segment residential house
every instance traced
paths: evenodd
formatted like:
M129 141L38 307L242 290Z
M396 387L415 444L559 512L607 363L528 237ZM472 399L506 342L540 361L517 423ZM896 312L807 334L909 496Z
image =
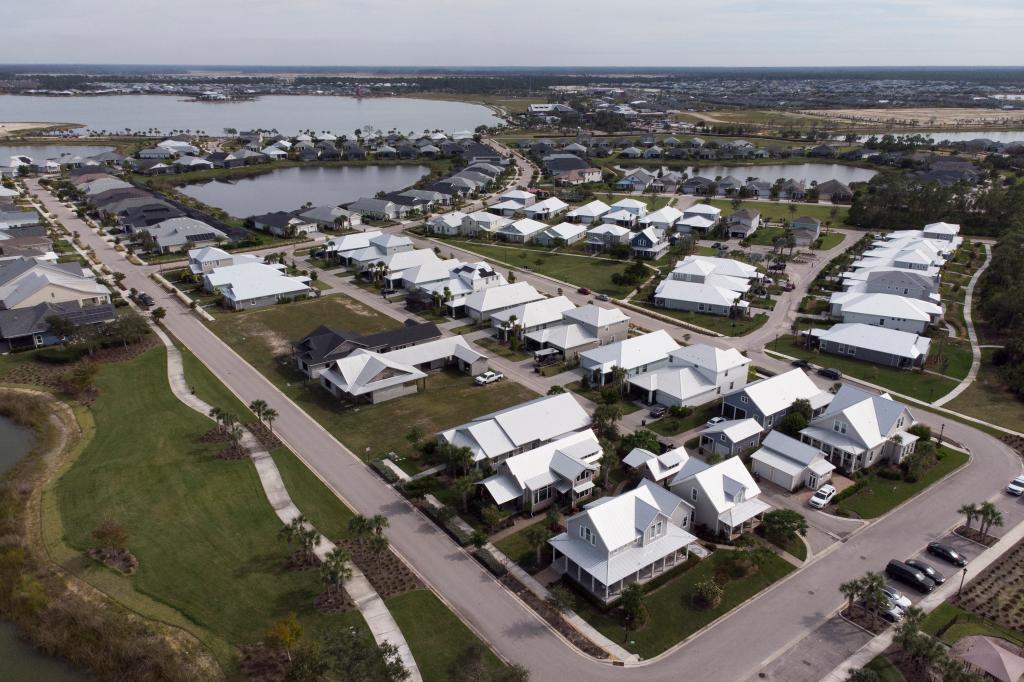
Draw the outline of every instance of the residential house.
M776 427L790 410L795 400L807 400L810 404L813 416L821 415L832 399L832 394L822 390L800 369L794 369L789 371L751 383L741 390L727 395L723 400L722 415L728 419L740 419L751 418L767 430Z
M830 462L848 475L882 461L898 465L915 450L918 438L907 430L915 424L914 416L905 405L892 399L888 394L877 395L844 383L824 413L811 420L808 426L801 430L801 440L824 453Z
M536 194L520 189L514 189L505 192L499 196L499 200L503 202L508 201L512 201L518 203L521 210L521 208L535 204L537 198Z
M815 218L806 216L802 216L793 220L790 226L790 230L794 237L796 245L804 247L809 246L819 238L821 229L821 221Z
M386 353L435 340L441 338L441 332L436 324L425 322L419 323L407 319L405 324L396 329L367 335L336 329L326 325L319 326L300 340L293 343L293 353L298 369L312 379L316 379L333 361L346 357L357 350L365 350L380 353Z
M813 491L830 480L835 466L828 461L820 450L780 432L773 430L767 434L759 449L751 455L751 470L756 477L776 484L790 492L805 486Z
M193 275L201 276L209 273L218 268L250 262L263 262L263 258L259 256L250 254L232 254L216 247L209 246L196 249L188 250L188 267Z
M670 279L660 281L654 293L654 306L670 309L712 314L723 316L746 315L750 304L743 300L740 292L714 284L706 284Z
M848 292L893 294L938 304L940 303L940 274L893 267L880 267L843 274L843 290Z
M610 212L614 213L618 211L624 211L633 215L636 220L647 215L648 209L647 204L639 200L630 198L625 198L611 205Z
M140 233L147 234L155 240L157 250L161 253L170 253L203 246L217 244L227 240L227 234L201 221L187 217L175 217L144 228Z
M734 349L721 349L705 344L696 344L670 351L668 366L629 378L629 383L634 393L639 391L648 403L655 403L670 407L697 406L713 401L723 394L743 388L747 383L748 367L752 361Z
M548 328L561 323L565 312L577 308L565 295L551 298L543 298L493 313L491 317L491 326L495 333L500 339L505 340L514 334L521 339L525 334Z
M77 262L63 263L49 263L32 258L17 257L0 261L0 310L7 310L31 308L41 303L76 303L85 308L110 303L110 292L107 287L97 282L92 271L82 268Z
M325 245L324 250L327 255L338 260L343 263L349 263L351 256L371 246L371 240L382 236L384 234L379 230L368 230L344 235L330 239ZM410 249L414 248L410 239L405 248Z
M727 224L728 234L730 238L737 238L744 239L749 237L760 227L761 223L760 213L754 210L743 208L733 212L729 217Z
M618 308L603 308L591 303L577 308L568 309L562 313L562 324L527 333L525 337L525 346L533 351L552 348L560 352L565 359L576 359L580 353L596 347L615 343L627 338L630 318Z
M614 378L613 370L617 368L625 371L622 381L627 381L630 377L667 366L670 353L681 346L663 329L638 336L628 338L580 353L580 368L591 384L601 386L612 382Z
M632 450L623 458L622 463L631 470L638 472L642 478L667 487L667 483L678 474L691 459L685 448L681 446L657 455L645 449L637 447Z
M39 348L63 343L65 339L53 329L52 318L61 319L77 328L112 322L118 318L114 306L108 303L102 303L84 306L76 300L69 301L52 303L47 301L24 307L0 310L0 352L4 353ZM3 262L0 260L0 278L3 277Z
M614 601L629 584L647 582L686 561L689 555L688 548L697 538L685 529L691 526L692 506L653 482L644 480L634 489L613 497L602 498L587 505L582 512L567 519L565 532L549 540L553 553L552 567L604 603Z
M806 195L806 185L802 180L798 181L793 179L789 179L781 182L778 186L778 190L777 195L779 200L785 200L798 201L804 199Z
M477 211L467 215L464 219L462 228L463 234L469 237L479 237L482 235L494 235L502 228L512 222L511 219L489 213L485 211Z
M323 229L332 230L355 227L361 225L362 221L359 214L341 207L326 205L312 208L299 213L298 217L306 223L314 224Z
M421 380L426 380L426 374L412 366L388 359L386 355L368 351L358 350L343 359L333 361L319 376L320 384L336 397L356 401L363 401L374 404L416 393Z
M587 225L597 223L606 214L612 209L609 206L600 200L595 200L573 209L568 212L566 217L571 222L579 223Z
M818 184L817 188L819 201L830 202L834 204L839 203L848 203L852 201L853 197L853 191L846 185L838 181L833 179Z
M708 284L717 286L741 293L747 293L751 286L750 282L761 277L756 267L734 259L696 255L691 255L678 262L673 270L669 275L669 279L702 284Z
M523 213L529 218L535 220L550 220L568 208L568 204L556 197L550 197L523 208Z
M292 213L280 211L250 217L255 229L283 238L288 238L316 232L318 224L307 221Z
M764 430L756 420L748 418L724 421L707 428L700 432L698 450L705 455L712 454L722 457L728 457L737 456L750 451L758 446Z
M493 503L500 508L534 514L554 504L558 506L570 505L574 508L583 500L589 497L594 489L594 479L599 470L603 449L592 429L587 429L566 436L523 453L509 457L498 464L497 473L483 480L479 484Z
M540 398L479 417L469 422L437 434L439 442L469 448L475 463L486 461L494 465L511 456L526 452L547 443L559 440L572 433L583 431L591 427L591 417L569 392Z
M552 173L552 178L557 185L561 185L574 186L599 182L603 179L603 174L600 168L594 167L588 167L556 171Z
M628 227L606 223L602 225L592 228L587 231L587 250L592 252L605 251L613 247L628 244L632 233Z
M700 233L706 233L717 225L720 219L721 209L709 204L695 204L683 210L682 218L676 224L676 230L683 233L697 232Z
M756 526L759 520L771 507L758 497L761 491L739 457L732 457L695 473L684 472L676 476L670 486L670 490L694 507L694 527L704 527L711 534L732 539Z
M635 233L630 240L631 257L652 260L656 260L662 256L668 251L670 244L663 231L653 227L646 227L639 232Z
M395 221L405 218L409 211L408 207L396 204L392 201L372 198L361 198L346 205L347 209L370 219Z
M682 185L682 192L686 194L710 196L717 192L717 185L713 179L700 176L693 176L685 181Z
M929 326L938 322L942 316L942 307L931 302L883 293L834 292L829 299L830 315L846 323L860 323L899 330L921 335Z
M638 168L628 172L626 175L615 183L616 188L623 191L636 192L642 192L647 190L657 178L656 174L641 168Z
M487 321L494 313L543 298L543 294L538 293L529 282L518 282L501 286L491 287L471 293L465 299L464 303L465 313L473 320L477 322Z
M534 241L539 244L546 246L570 245L583 239L587 232L585 225L566 222L562 222L545 230L534 236Z
M663 232L667 232L673 229L678 221L682 216L682 212L671 206L666 206L658 210L649 213L638 221L642 227L653 227Z
M771 197L772 189L771 183L755 179L747 182L744 186L745 190L745 193L754 198L766 199Z
M302 276L293 277L285 274L283 265L269 265L258 262L247 262L239 264L216 268L204 275L204 290L221 293L225 307L234 310L251 309L307 297L311 292L308 277Z
M463 224L467 214L460 211L452 211L447 213L439 214L427 221L426 228L429 233L450 236L461 234Z
M451 268L447 278L417 285L418 290L431 300L439 300L443 306L445 314L456 319L466 315L466 300L470 295L487 289L508 286L507 280L485 261L468 264L461 264ZM406 270L406 278L416 277L416 269Z
M821 352L835 354L885 366L906 369L923 368L929 352L931 339L915 333L860 323L844 323L835 325L829 329L811 329L810 334Z
M496 237L504 241L515 243L527 243L533 241L534 237L548 228L547 224L528 218L523 218L505 225L495 233Z

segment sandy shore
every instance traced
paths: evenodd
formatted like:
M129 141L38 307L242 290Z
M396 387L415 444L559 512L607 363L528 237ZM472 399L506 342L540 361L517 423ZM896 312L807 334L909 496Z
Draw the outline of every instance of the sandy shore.
M801 113L833 119L837 119L863 123L894 123L917 126L947 126L1012 125L1024 122L1024 112L1013 110L974 108L867 108L859 109L807 110Z
M66 123L40 122L0 122L0 137L6 137L26 130L35 129L56 127L74 125Z

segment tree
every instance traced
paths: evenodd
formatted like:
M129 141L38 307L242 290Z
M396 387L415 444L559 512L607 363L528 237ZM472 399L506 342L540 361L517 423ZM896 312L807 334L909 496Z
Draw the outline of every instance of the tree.
M800 431L806 427L808 423L805 417L800 412L790 412L783 417L779 425L779 430L790 437L798 438Z
M724 590L715 580L713 575L695 584L691 600L696 607L710 609L717 608L720 604L724 594Z
M327 588L329 594L336 594L341 585L351 578L353 571L350 565L351 557L350 553L342 547L335 547L326 557L320 568L321 577Z
M166 317L166 310L162 307L157 307L152 311L151 315L153 319L159 322Z
M847 682L882 682L882 679L877 672L869 668L860 668L852 671L847 678Z
M840 593L847 599L847 611L852 617L852 611L855 601L860 597L863 587L863 578L857 578L846 581L840 584L839 589Z
M267 404L264 400L258 399L251 402L250 401L249 408L257 417L261 421L263 420L263 416L264 412L267 408Z
M264 642L268 647L284 649L289 661L292 660L291 649L298 643L303 633L295 612L290 612L288 616L273 623L264 636Z
M613 385L617 386L620 396L623 395L627 386L626 380L627 374L627 370L618 366L613 366L611 370L612 380Z
M812 407L808 399L795 399L791 405L790 409L790 413L797 413L803 416L805 421L809 422L812 417L813 413Z
M525 539L528 545L535 553L535 566L539 567L542 562L542 552L549 538L549 534L543 523L538 523L529 527L525 533Z
M98 549L110 551L125 551L128 541L128 532L123 526L111 520L106 520L92 532L92 536L96 543Z
M368 549L374 556L376 560L378 569L381 567L383 558L389 547L389 542L384 534L374 534L369 537Z
M640 429L623 437L620 442L619 450L624 455L636 448L641 448L656 454L660 452L660 445L657 434L647 429Z
M548 396L562 394L566 392L566 390L563 386L559 385L554 385L548 390L547 394Z
M957 512L965 517L965 528L970 531L973 520L979 516L979 506L973 503L962 505Z
M401 660L397 647L388 642L378 645L370 638L352 627L338 627L327 634L324 650L330 662L330 671L334 672L338 678L355 682L401 682L408 679L410 675Z
M796 511L788 509L776 509L763 514L762 525L767 537L780 544L785 544L796 536L805 536L808 529L807 521L803 515Z
M292 655L292 659L284 676L284 682L320 682L330 668L331 661L324 651L316 644L308 644L297 647Z
M623 590L620 600L620 607L622 610L625 628L628 630L636 630L643 626L647 619L647 609L643 589L639 583L632 583Z
M867 609L871 615L872 627L873 629L877 627L877 618L880 611L889 601L887 596L884 591L885 583L884 577L880 574L876 572L868 572L864 577L862 597L863 598Z
M598 430L610 437L614 437L617 431L616 422L623 416L623 412L621 404L618 403L614 404L604 404L598 405L594 412L593 419L594 423Z
M44 320L54 335L60 339L62 344L72 339L76 329L76 325L67 318L59 315L51 315Z
M267 407L263 411L263 418L265 421L270 432L273 433L273 424L274 420L278 417L278 413L275 409Z
M978 515L980 520L980 531L987 535L992 526L1002 527L1004 523L1003 514L990 500L982 503L979 507Z
M474 474L469 474L453 481L452 486L452 490L458 497L460 501L460 510L465 512L468 505L468 497L475 489L478 476Z

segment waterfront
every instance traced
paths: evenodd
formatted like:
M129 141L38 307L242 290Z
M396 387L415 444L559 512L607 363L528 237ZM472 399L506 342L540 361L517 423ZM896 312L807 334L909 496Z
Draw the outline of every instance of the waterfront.
M0 415L0 474L9 470L23 457L27 454L31 447L33 438L30 430L15 423L6 417Z
M0 145L0 162L5 162L10 156L21 155L27 156L36 161L47 159L56 158L64 154L84 156L93 156L113 150L111 146L62 144L43 144L39 145Z
M834 179L846 184L853 182L867 182L878 173L875 170L842 164L816 163L740 165L735 166L713 165L695 167L686 169L690 176L698 175L709 178L732 176L745 181L749 176L763 181L772 182L778 179L793 179L810 183L814 181L820 183Z

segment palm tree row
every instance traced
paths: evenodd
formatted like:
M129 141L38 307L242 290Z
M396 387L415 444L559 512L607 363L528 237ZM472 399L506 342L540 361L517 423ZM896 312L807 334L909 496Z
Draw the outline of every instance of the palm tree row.
M218 407L212 407L208 414L217 423L217 427L223 434L227 436L234 446L238 446L242 436L242 430L237 417L233 414L225 411Z
M877 625L878 613L888 604L888 598L884 591L885 583L884 577L880 573L874 572L868 572L864 576L844 582L839 587L839 591L848 601L847 613L852 616L854 603L858 601L861 603L862 613L870 614L873 630Z
M273 422L278 416L277 411L269 406L264 400L258 399L252 401L249 405L249 409L254 413L261 422L266 424L270 432L273 433Z
M306 560L311 562L316 560L315 549L321 544L322 538L318 531L310 524L304 515L299 514L286 526L279 531L279 537L283 538L289 546L296 545Z
M1004 525L1004 519L1000 510L991 501L986 501L979 504L964 504L958 509L958 513L964 516L966 521L965 526L967 530L971 530L972 523L976 518L979 522L979 532L983 535L988 535L988 532L993 526L1000 527Z

